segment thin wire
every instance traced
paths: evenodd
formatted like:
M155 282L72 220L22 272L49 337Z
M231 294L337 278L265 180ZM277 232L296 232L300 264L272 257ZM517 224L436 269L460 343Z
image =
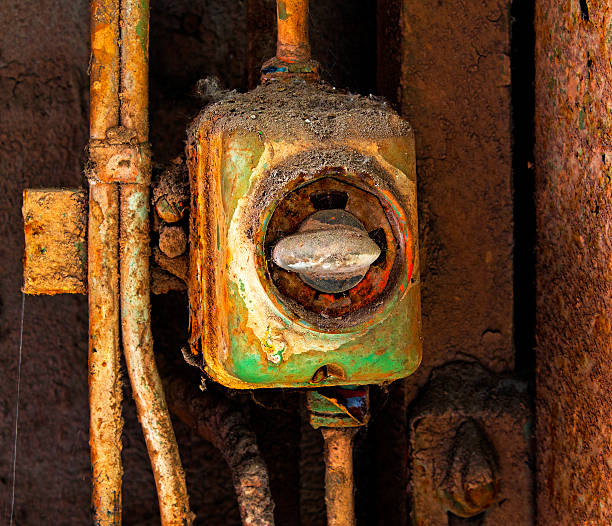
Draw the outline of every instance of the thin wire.
M20 323L19 353L18 356L18 369L17 394L15 416L14 441L13 461L12 478L12 486L11 509L9 526L12 526L13 521L15 498L16 474L17 448L19 412L20 394L21 371L22 361L23 332L24 324L25 293L22 292L21 318Z

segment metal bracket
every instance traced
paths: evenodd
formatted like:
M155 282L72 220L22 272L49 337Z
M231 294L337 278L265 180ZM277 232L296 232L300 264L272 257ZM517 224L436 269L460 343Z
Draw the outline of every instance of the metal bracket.
M86 170L87 176L91 183L113 183L150 185L150 175L151 151L149 143L136 143L136 132L121 126L108 129L104 140L91 139L89 143L89 153L90 163Z
M87 293L88 256L87 250L88 206L87 190L83 189L26 189L23 193L23 210L25 245L23 292L33 295L82 294ZM155 260L151 270L151 287L154 294L163 294L173 291L181 291L185 289L185 281L187 274L187 265L184 257L171 259L166 257L157 249L154 250Z
M476 363L455 362L436 370L411 411L410 421L411 437L411 485L413 505L413 525L418 526L446 526L471 517L481 526L505 524L516 526L531 526L533 522L533 477L530 465L531 447L531 418L527 385L511 377L492 374Z
M24 284L23 291L27 294L37 294L86 293L87 287L87 195L84 189L28 189L23 192L23 209L25 244L24 273Z

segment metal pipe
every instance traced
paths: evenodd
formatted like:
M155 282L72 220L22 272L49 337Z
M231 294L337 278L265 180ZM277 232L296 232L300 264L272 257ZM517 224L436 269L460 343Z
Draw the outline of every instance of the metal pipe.
M122 390L120 377L118 267L118 193L116 184L98 183L95 171L90 178L88 244L89 337L89 376L90 440L92 471L92 503L93 523L99 526L121 525L121 488L122 484L121 439L123 424L121 413ZM92 51L90 85L90 136L92 140L104 140L108 129L119 124L119 0L91 0L91 47Z
M143 184L121 184L120 200L121 204L120 225L121 240L120 251L122 332L125 358L140 421L146 441L157 489L162 525L190 525L195 517L190 511L184 471L182 467L176 440L154 356L150 317L149 222L149 196L150 164L143 161L138 179ZM148 147L148 49L149 8L146 0L123 0L121 16L121 125L135 134L135 139L144 150Z
M311 55L308 30L308 0L277 0L277 22L278 26L277 49L276 55L279 60L290 63L306 61L310 59Z
M328 526L355 526L354 492L353 457L352 440L358 428L321 428L324 439L325 478L326 502Z

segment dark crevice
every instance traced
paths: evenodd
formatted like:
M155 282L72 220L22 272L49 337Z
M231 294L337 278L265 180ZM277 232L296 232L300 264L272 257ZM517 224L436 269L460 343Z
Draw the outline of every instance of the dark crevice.
M386 260L387 243L386 236L385 232L383 228L378 228L369 232L369 237L377 244L381 251L379 257L371 264L376 266L385 264Z
M484 523L485 513L482 513L473 517L465 518L459 517L448 511L448 526L482 526Z
M589 17L589 11L588 4L586 0L580 0L579 3L580 7L581 15L584 21L589 22L590 18Z
M511 70L513 133L513 147L514 233L514 336L516 367L517 372L530 378L533 377L535 365L535 335L536 313L535 275L536 223L534 159L534 129L535 97L534 88L535 68L534 55L535 35L533 22L534 18L534 3L515 0L512 5Z
M317 210L343 209L346 207L348 200L348 193L341 191L332 190L314 193L310 196L310 200L314 208Z

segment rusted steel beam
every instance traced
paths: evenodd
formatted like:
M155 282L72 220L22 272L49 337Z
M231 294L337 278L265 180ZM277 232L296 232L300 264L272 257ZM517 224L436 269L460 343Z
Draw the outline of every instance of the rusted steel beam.
M136 179L143 184L122 184L120 193L121 209L120 219L121 241L121 303L123 344L128 372L156 483L162 526L175 526L191 524L195 516L190 511L184 471L181 464L177 443L165 399L163 388L154 357L150 315L149 220L149 198L150 164L145 162L140 165L141 172ZM147 0L123 0L121 14L121 88L121 125L132 132L141 149L147 149L148 133L148 82L149 8Z
M276 55L279 60L292 63L297 62L304 62L310 59L311 54L308 31L308 0L277 0L277 16L278 30L277 51Z
M117 185L97 183L94 171L90 179L88 237L89 344L89 375L90 439L92 470L92 499L93 523L97 526L121 525L121 481L122 477L121 448L122 427L119 335L118 214L119 214ZM91 39L92 55L90 85L90 140L105 140L107 130L119 124L119 0L92 0L91 5Z
M610 63L612 18L610 1L599 0L560 2L553 0L537 0L535 17L536 205L538 239L537 262L536 368L537 454L537 504L538 524L605 526L612 524L612 370L609 363L612 346L612 118L609 110L612 97L612 67Z
M353 454L352 442L357 428L321 428L324 439L325 478L326 502L328 526L355 526L354 495Z

